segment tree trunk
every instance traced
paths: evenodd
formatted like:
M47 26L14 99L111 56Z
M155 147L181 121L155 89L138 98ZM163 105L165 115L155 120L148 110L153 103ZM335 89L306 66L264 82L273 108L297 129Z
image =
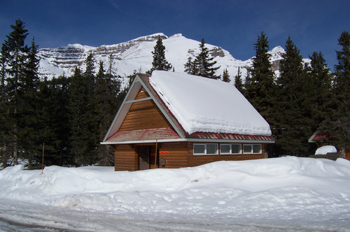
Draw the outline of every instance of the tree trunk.
M346 156L346 151L345 147L342 147L339 153L340 153L340 158L344 158L345 160Z

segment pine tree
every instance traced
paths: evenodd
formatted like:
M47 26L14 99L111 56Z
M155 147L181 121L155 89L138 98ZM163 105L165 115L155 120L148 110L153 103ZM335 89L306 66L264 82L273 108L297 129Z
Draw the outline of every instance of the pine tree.
M227 69L226 69L223 71L222 80L223 81L228 83L232 80L229 78L229 74Z
M188 57L188 60L184 66L185 69L183 70L187 73L191 75L196 75L197 71L196 66L194 62L193 60L192 62L192 57Z
M241 70L240 72L240 67L238 67L237 75L235 77L235 82L234 84L237 89L244 95L245 93L244 86L242 81Z
M349 90L350 86L350 34L348 31L344 31L338 40L338 44L342 47L340 51L336 51L338 63L334 66L335 71L334 78L334 85L332 93L332 99L334 99L331 103L332 113L328 120L325 120L322 124L320 128L321 131L329 135L329 138L327 142L337 146L338 150L345 155L345 148L350 142L350 133L349 135L350 127L350 94Z
M310 96L309 97L312 102L313 114L312 112L313 120L312 130L316 131L322 122L328 118L329 118L331 111L331 101L332 97L331 92L332 87L331 80L331 75L330 71L327 67L327 65L322 53L323 52L313 52L313 54L309 57L311 61L310 66L310 74L312 83L311 86L312 87Z
M18 107L17 111L18 115L18 137L22 148L25 152L24 157L28 159L28 168L31 169L32 162L37 163L35 161L36 155L40 149L40 141L42 125L42 119L39 113L40 109L39 94L39 86L40 80L38 75L39 61L41 61L37 58L38 48L33 39L29 51L26 58L26 62L24 70L24 74L19 77L18 102Z
M112 68L114 64L114 58L113 54L110 54L108 58L109 62L109 64L107 72L110 76L113 76L114 74L112 70Z
M268 52L269 47L268 40L264 32L261 32L254 46L256 53L255 57L253 59L253 63L252 68L247 71L250 72L250 77L247 78L245 85L245 94L247 98L250 102L255 108L270 124L274 122L274 114L273 110L274 106L274 98L276 86L274 82L274 76L269 59L271 55Z
M6 139L6 150L11 151L14 164L17 164L17 160L19 155L19 151L21 150L18 136L19 132L19 123L20 117L19 110L19 96L18 91L20 87L20 81L23 80L26 74L26 66L27 56L29 49L25 44L25 40L28 34L28 30L25 29L24 21L23 23L19 18L14 25L10 25L13 31L9 33L2 47L2 57L6 59L5 64L5 72L1 75L5 79L6 85L3 90L6 92L2 93L6 96L5 105L3 106L6 110L5 121L7 131L4 132Z
M277 138L276 143L277 151L279 154L300 156L308 155L311 145L307 142L309 137L313 132L310 126L312 110L311 111L310 90L311 80L309 75L302 62L302 58L298 49L289 36L286 42L286 53L282 55L284 59L281 61L280 72L281 73L278 82L278 103L276 113L276 129L274 133Z
M221 67L214 67L214 65L218 62L214 61L213 62L214 57L210 57L208 48L205 45L205 41L203 37L200 46L199 44L200 49L200 53L196 56L196 58L194 62L196 69L195 67L196 72L195 75L201 76L214 79L218 79L221 77L217 75L215 75L215 71L219 69Z
M153 56L152 69L148 72L151 73L155 70L163 70L167 71L171 69L172 69L172 65L166 60L165 55L165 47L163 44L162 40L159 35L155 46L154 47L154 51L152 52Z
M45 165L57 165L64 166L73 164L73 159L69 153L69 141L70 129L68 117L69 114L68 109L68 92L67 92L70 81L70 79L60 75L58 78L53 77L50 81L46 79L40 83L40 104L42 112L40 113L43 119L43 129L41 130L42 138L42 142L45 143Z
M113 76L105 73L103 66L103 62L99 62L99 70L96 76L96 89L95 93L97 114L98 129L98 133L99 141L103 141L105 135L115 115L115 110L119 108L117 96L119 92L120 88L120 82L116 80ZM105 166L114 165L114 155L113 150L110 146L100 145L98 147L98 163Z
M1 145L2 149L0 149L0 159L1 157L0 164L2 161L4 167L8 166L7 165L7 161L10 157L11 156L8 151L7 146L7 132L9 131L7 123L7 117L6 103L7 105L6 88L5 81L6 77L6 73L7 53L7 48L5 44L2 44L2 46L0 56L0 72L1 78L0 89L1 93L0 112L0 137Z
M97 160L97 151L98 141L96 117L95 104L91 90L91 81L85 76L90 73L87 71L83 74L81 73L80 69L76 68L69 87L68 90L69 102L68 106L69 114L69 121L71 134L70 137L70 146L71 152L74 158L74 163L77 165L86 165L95 163Z

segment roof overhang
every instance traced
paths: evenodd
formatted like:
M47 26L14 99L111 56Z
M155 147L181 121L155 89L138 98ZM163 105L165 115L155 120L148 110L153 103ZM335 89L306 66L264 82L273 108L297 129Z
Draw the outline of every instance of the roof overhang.
M316 131L308 140L309 143L316 143L316 142L329 137L329 135L328 134L324 134L319 131Z
M153 143L165 143L180 142L184 142L205 143L238 143L259 144L271 144L275 143L275 141L257 140L237 140L217 139L188 139L184 138L186 139L160 139L144 140L124 141L119 141L115 142L111 141L101 142L101 144L106 145L130 144L134 144Z

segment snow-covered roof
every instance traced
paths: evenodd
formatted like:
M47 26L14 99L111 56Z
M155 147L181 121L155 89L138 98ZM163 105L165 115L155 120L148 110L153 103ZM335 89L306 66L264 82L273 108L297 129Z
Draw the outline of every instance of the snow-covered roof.
M315 151L315 155L326 155L328 153L337 153L337 150L335 146L331 145L327 145L320 147Z
M149 79L151 85L165 104L187 133L191 134L196 132L232 133L250 135L265 135L270 136L271 132L269 124L256 110L242 94L237 90L233 84L227 83L222 81L180 73L161 71L154 71Z

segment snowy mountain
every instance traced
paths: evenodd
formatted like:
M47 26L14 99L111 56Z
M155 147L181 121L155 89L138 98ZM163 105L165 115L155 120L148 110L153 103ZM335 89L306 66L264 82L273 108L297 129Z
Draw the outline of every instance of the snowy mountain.
M137 38L123 43L112 45L103 45L98 47L94 47L77 44L70 44L64 47L54 48L44 48L39 50L40 64L39 71L40 77L46 77L50 78L61 75L69 76L73 74L75 66L79 66L83 71L85 67L84 61L88 55L92 52L96 61L96 73L99 61L103 61L106 71L112 62L112 73L125 77L133 73L134 71L143 73L150 69L153 58L151 53L154 49L158 35L163 39L163 43L166 48L166 58L172 65L176 72L184 72L184 65L190 56L194 58L199 52L199 41L186 38L182 34L178 34L168 37L162 33L159 33ZM206 47L210 50L210 53L220 67L217 71L217 75L222 75L223 70L227 69L232 81L237 73L238 67L241 67L242 77L244 79L246 75L246 67L252 65L252 58L245 61L236 59L227 51L220 47L206 43ZM281 55L284 51L283 47L277 46L270 51L274 70L278 70L279 60L283 58Z

